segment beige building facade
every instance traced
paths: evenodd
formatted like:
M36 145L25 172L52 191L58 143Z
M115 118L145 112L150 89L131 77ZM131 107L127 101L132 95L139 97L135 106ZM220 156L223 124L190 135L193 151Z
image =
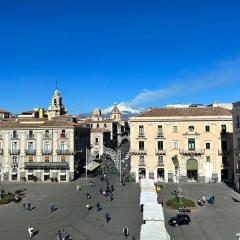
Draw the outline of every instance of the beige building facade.
M240 102L235 102L237 103L233 103L233 134L234 152L234 183L237 191L240 191Z
M170 107L166 108L152 109L135 117L130 118L131 168L131 174L135 177L137 182L141 178L145 178L158 179L165 182L178 182L179 176L181 177L181 181L188 182L208 182L214 179L219 182L222 180L228 181L232 181L233 169L232 136L232 113L227 109L216 107L200 107L190 108L192 107L174 108Z

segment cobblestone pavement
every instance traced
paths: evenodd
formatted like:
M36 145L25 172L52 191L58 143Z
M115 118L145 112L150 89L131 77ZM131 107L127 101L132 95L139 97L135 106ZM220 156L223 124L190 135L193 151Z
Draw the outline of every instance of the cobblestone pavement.
M198 207L193 211L189 214L192 221L190 225L175 227L168 226L167 222L170 217L175 215L178 211L168 210L164 204L164 209L166 222L166 226L167 230L174 240L194 240L192 239L201 240L237 240L235 234L240 231L240 195L227 186L223 183L224 184L183 184L183 195L186 197L196 201L204 195L207 198L210 193L215 195L216 202L214 207L208 204L204 207ZM172 198L171 192L177 189L177 184L163 184L164 188L159 193L160 198L164 200L165 203L167 199Z
M109 198L101 197L99 191L100 188L106 188L106 183L97 178L93 180L97 185L94 187L90 187L89 181L82 180L79 182L81 190L77 193L76 188L76 183L2 183L2 187L7 191L13 191L20 189L27 188L24 200L26 203L31 202L34 208L30 212L23 209L22 203L12 203L6 206L1 206L0 209L1 222L0 227L0 239L9 240L24 240L29 239L27 230L30 224L40 232L32 238L36 240L57 240L57 231L62 228L71 234L74 240L124 240L122 230L124 226L128 226L130 233L129 240L134 233L139 240L142 217L139 207L140 189L138 184L134 183L127 183L126 186L120 186L119 181L119 176L110 173L108 177L110 184L114 184L115 190L113 194L114 200L111 202ZM97 212L95 204L99 201L103 208L101 212ZM54 203L57 209L52 214L50 211L50 203ZM85 206L89 201L95 207L89 211ZM110 214L111 220L106 224L105 217L106 212ZM88 191L92 198L88 201L86 197Z

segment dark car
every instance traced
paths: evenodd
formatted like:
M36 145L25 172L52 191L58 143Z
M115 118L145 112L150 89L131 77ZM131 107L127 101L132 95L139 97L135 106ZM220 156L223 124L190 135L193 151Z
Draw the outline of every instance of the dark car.
M168 225L175 226L189 224L191 221L190 217L186 214L178 214L175 216L170 218L168 222L170 224Z

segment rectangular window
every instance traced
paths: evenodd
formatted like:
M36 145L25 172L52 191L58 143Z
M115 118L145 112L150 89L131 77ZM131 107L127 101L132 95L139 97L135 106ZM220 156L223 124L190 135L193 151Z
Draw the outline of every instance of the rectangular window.
M236 124L236 128L240 128L240 119L239 115L237 115Z
M205 130L206 132L210 132L210 126L206 125L208 126L205 126Z
M49 151L50 149L50 142L44 142L44 149L45 151Z
M95 144L98 144L99 140L98 138L95 138Z
M17 142L12 142L12 150L17 150Z
M61 138L65 138L66 136L66 131L64 130L62 130L61 134Z
M13 138L18 138L17 131L13 131Z
M144 136L144 126L140 125L139 128L139 136Z
M144 150L144 141L139 141L139 150Z
M61 162L65 162L66 160L65 156L63 154L61 157Z
M29 162L33 162L33 155L29 155Z
M163 130L162 125L158 125L158 136L162 136L163 134Z
M28 150L33 150L33 142L28 142Z
M211 161L210 156L206 156L206 162L210 162Z
M163 166L163 155L158 155L158 166Z
M189 140L188 138L188 150L190 151L194 151L195 149L195 139L190 138Z
M173 133L177 133L178 131L178 127L177 126L173 126Z
M225 124L224 124L222 125L221 126L221 132L222 134L226 134L227 128Z
M140 155L139 158L139 164L140 166L143 165L141 166L145 165L145 160L143 155Z
M172 149L178 149L178 142L172 142Z
M158 150L163 150L163 141L158 141Z
M67 150L67 145L66 141L62 141L60 147L61 145L61 149L62 151Z
M210 142L206 142L206 149L209 149L207 150L211 149L211 146Z
M49 130L45 130L45 137L48 138L49 136Z
M45 157L45 162L49 162L50 158L49 154L48 156L47 154Z

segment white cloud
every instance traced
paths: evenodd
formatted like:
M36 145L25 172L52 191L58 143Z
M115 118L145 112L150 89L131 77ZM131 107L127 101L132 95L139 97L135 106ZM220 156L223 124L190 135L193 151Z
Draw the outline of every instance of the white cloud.
M195 77L188 78L188 79L177 83L161 89L155 90L150 90L144 89L135 97L130 101L125 104L132 106L140 106L138 105L159 101L157 100L168 99L172 97L182 96L183 95L196 93L205 90L215 89L219 87L226 86L232 83L240 80L240 59L237 60L225 62L220 63L217 67L205 74L200 74L199 76Z

